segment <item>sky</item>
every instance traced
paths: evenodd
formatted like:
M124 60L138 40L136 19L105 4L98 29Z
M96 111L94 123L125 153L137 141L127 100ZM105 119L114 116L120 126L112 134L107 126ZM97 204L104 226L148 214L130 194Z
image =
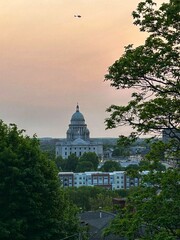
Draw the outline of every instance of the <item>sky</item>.
M29 1L25 0L0 0L0 30L1 34L0 41L0 117L6 124L13 123L17 124L18 128L25 129L27 134L31 136L36 133L38 137L46 137L61 138L65 137L72 114L75 112L77 103L79 104L80 111L84 116L87 125L90 131L91 137L117 137L122 134L127 135L132 131L129 127L120 127L116 129L109 130L105 130L105 119L109 116L106 110L111 104L124 105L130 100L130 91L124 90L123 91L110 87L110 82L104 80L104 75L108 73L108 67L112 65L124 52L124 47L131 43L135 46L143 44L146 37L146 33L141 33L137 26L133 25L132 11L135 10L139 0L33 0ZM82 18L74 18L75 14L80 14ZM158 4L164 2L160 0L155 0Z

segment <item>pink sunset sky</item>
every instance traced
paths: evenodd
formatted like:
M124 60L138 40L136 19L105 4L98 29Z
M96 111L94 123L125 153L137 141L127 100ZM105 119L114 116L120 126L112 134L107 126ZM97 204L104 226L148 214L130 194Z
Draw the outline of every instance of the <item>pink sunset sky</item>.
M92 137L117 137L122 134L128 135L130 131L129 127L118 128L111 130L105 130L104 120L108 115L105 110L112 104L125 105L130 99L130 93L112 88L109 82L104 82L104 76L107 72L109 66L123 54L124 46L132 43L136 46L144 43L146 34L139 32L139 28L133 25L132 11L135 10L139 0L26 0L5 0L0 2L0 82L0 118L6 123L16 123L20 129L26 129L28 135L32 136L35 132L40 137L65 137L68 126L71 116L75 111L77 102L79 103L80 109L84 116ZM74 14L80 14L82 18L75 18ZM156 0L159 5L164 1Z

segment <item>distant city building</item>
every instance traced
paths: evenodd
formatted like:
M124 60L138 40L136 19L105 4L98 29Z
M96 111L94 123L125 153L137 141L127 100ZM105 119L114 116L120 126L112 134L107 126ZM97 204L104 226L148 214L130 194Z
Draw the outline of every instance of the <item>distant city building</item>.
M102 187L113 190L122 189L128 189L135 186L139 186L140 181L139 178L132 178L126 175L126 171L103 172L99 171L97 172L85 172L81 173L67 172L59 172L59 177L61 181L63 187L71 187L92 186L97 186Z
M180 129L178 130L179 129L170 128L166 128L168 129L164 129L162 132L162 138L163 142L167 143L169 141L173 139L178 139L180 142Z
M83 114L79 111L79 107L77 104L76 111L72 116L70 122L69 127L66 133L66 139L62 139L57 142L56 145L56 157L61 156L65 159L66 157L67 159L69 155L74 154L78 157L80 157L85 153L89 152L93 152L97 154L99 158L103 158L103 146L102 142L97 139L91 139L90 136L90 132L87 127Z

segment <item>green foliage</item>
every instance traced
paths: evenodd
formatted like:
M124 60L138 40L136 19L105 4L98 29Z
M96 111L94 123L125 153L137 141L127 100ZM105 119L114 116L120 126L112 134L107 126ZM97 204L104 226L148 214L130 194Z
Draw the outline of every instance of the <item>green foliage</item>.
M100 187L89 187L85 186L87 187L71 188L66 188L65 190L68 196L69 200L73 202L79 209L79 211L85 211L98 210L100 206L101 207L103 211L104 210L112 211L112 198L115 197L123 197L127 196L128 192L127 190L110 190Z
M91 162L93 165L93 170L97 170L97 169L99 162L98 155L97 157L96 153L92 152L86 152L88 153L84 153L80 158L80 162Z
M119 137L119 138L117 142L117 145L112 154L112 156L124 156L122 157L129 156L130 154L130 148L135 141L136 139L135 137L131 137L131 139L129 136L129 138L122 135L120 136Z
M58 170L59 171L65 169L65 163L64 159L60 156L57 157L52 159L52 161L54 161L56 166Z
M69 204L63 191L60 187L57 171L53 162L47 159L46 155L42 154L40 150L39 143L34 135L32 139L29 137L24 135L24 130L18 130L15 124L8 126L1 121L0 122L0 210L0 239L6 240L7 239L16 240L27 239L41 240L39 239L55 240L61 238L78 231L78 227L75 208ZM64 221L66 221L68 228L64 225ZM71 216L68 215L68 211L72 212Z
M105 172L109 172L118 171L122 170L122 168L118 162L109 160L110 161L105 161L105 162L101 168L98 170Z
M179 56L179 44L180 35L178 22L180 21L180 14L179 16L180 6L177 0L172 0L168 3L164 4L158 9L155 8L156 4L152 1L147 0L138 4L137 10L133 12L134 24L138 25L141 31L146 31L150 33L144 45L135 48L131 45L125 47L125 54L109 68L109 72L104 78L111 81L111 86L122 89L135 88L135 92L132 93L132 99L127 106L118 106L112 105L107 111L111 114L109 119L106 120L107 128L113 128L118 126L131 125L136 132L132 136L142 133L155 132L166 128L175 129L179 129L180 110L179 106L180 102L180 83L179 79L180 75Z
M160 161L158 160L164 161L165 159L165 155L164 155L166 148L166 144L161 141L157 141L159 142L156 142L151 145L151 149L149 153L147 155L146 153L145 159L148 161L152 161L153 158L153 161Z
M85 153L79 158L74 154L69 155L67 159L63 159L62 157L58 157L55 159L54 160L58 169L58 170L63 171L77 172L92 171L96 171L98 166L99 162L98 156L93 152L88 152L86 153Z
M145 157L145 162L140 166L140 170L146 167L151 171L147 176L142 176L142 186L133 189L129 195L126 206L119 214L107 230L105 234L109 234L113 233L131 240L138 239L154 240L169 239L173 240L180 238L179 229L180 217L180 175L178 169L175 168L167 170L159 163L163 160L171 160L175 162L177 168L180 158L180 137L179 133L180 127L180 64L179 52L180 48L180 33L179 29L180 15L180 5L178 0L171 0L167 3L163 3L158 10L156 3L151 0L144 0L138 4L136 11L133 12L134 24L140 27L140 31L145 31L149 33L144 45L134 48L132 44L125 47L125 54L110 67L105 79L111 81L111 86L120 89L134 89L130 100L126 106L120 106L112 105L106 110L110 113L110 117L106 121L107 128L113 128L127 125L131 126L134 132L130 136L133 140L140 135L149 133L158 134L164 129L168 129L173 136L172 140L165 144L162 142L154 142L149 153ZM131 169L132 174L136 174L135 170Z
M111 233L117 234L121 236L127 237L129 239L163 239L164 235L165 239L178 239L179 235L178 230L180 226L180 187L179 183L180 179L180 175L178 170L169 170L164 173L160 172L155 174L156 173L151 173L144 178L144 185L132 191L127 200L126 208L120 212L116 219L113 221L111 226L106 230L106 234Z
M55 143L53 140L45 141L41 140L43 139L39 139L40 148L43 152L47 154L47 155L50 159L54 159L55 157Z
M89 187L82 187L78 188L66 188L65 190L68 196L69 200L71 200L80 210L80 208L84 210L90 210L90 206L89 202L90 194Z
M112 154L113 157L126 157L130 155L130 153L129 149L125 148L121 146L116 147L113 151Z
M89 171L93 171L94 169L93 163L89 161L79 161L78 166L77 164L76 172L82 172Z
M132 135L131 138L128 138L122 135L120 136L119 137L119 138L117 142L117 145L124 148L130 148L133 144L135 142L136 138L135 136L133 137Z
M94 198L90 198L89 202L90 201L91 208L93 211L101 209L102 210L106 211L111 212L113 211L112 196L106 195L102 193L100 193Z
M76 169L78 164L78 160L79 160L77 156L75 154L71 154L71 155L67 157L69 158L64 161L66 161L65 168L66 171L70 171L75 172Z

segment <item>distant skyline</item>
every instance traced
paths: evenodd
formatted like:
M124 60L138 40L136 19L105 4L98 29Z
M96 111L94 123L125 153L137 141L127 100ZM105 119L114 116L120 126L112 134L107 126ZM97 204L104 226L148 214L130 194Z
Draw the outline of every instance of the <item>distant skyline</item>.
M125 45L132 44L136 46L143 44L147 34L139 31L138 27L133 25L132 11L136 9L139 0L63 0L34 0L30 1L18 0L8 0L4 1L0 1L0 27L1 31L0 46L0 117L6 124L15 123L21 129L25 129L30 136L36 133L38 137L53 137L62 138L66 136L66 132L72 115L75 111L77 102L79 103L81 113L84 115L86 123L90 131L92 137L117 137L122 134L128 135L130 132L130 127L123 127L111 130L105 130L104 120L108 115L105 110L112 104L125 105L130 99L130 91L125 90L123 91L117 90L111 87L109 82L104 82L104 76L107 72L109 67L123 54ZM155 2L159 4L165 1L157 0ZM81 18L75 17L73 15L81 15Z

